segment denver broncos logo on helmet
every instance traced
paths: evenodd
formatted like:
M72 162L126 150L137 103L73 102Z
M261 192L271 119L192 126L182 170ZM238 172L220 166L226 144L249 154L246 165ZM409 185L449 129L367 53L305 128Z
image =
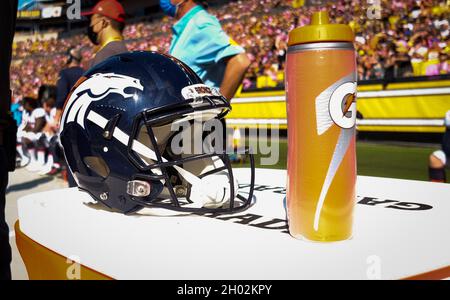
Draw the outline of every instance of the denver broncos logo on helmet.
M66 103L61 121L60 133L62 132L65 125L72 122L76 122L84 128L84 122L87 110L91 102L100 101L112 93L120 94L126 99L134 96L134 94L126 93L124 89L133 88L143 91L143 86L139 79L124 75L112 73L96 73L80 83L72 93Z

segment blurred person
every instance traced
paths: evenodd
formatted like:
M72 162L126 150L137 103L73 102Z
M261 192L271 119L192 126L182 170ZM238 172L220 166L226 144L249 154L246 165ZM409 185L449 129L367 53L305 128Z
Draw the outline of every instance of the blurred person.
M90 22L87 33L90 40L93 44L99 47L94 57L90 63L90 67L91 67L101 62L114 55L128 51L122 34L125 26L125 12L121 4L115 0L100 0L91 11L81 14L86 16L90 16Z
M436 61L439 59L439 55L441 51L441 49L439 45L438 40L434 40L427 54L427 59L430 61Z
M9 230L5 216L6 188L8 184L8 172L14 171L16 154L15 147L17 126L9 111L11 104L10 75L10 67L16 17L18 4L17 0L7 0L2 2L2 8L0 12L0 26L2 31L2 35L0 39L0 131L0 280L11 280L11 274L10 266L11 258L11 249L9 245Z
M406 52L402 51L398 52L397 51L397 56L395 60L396 66L396 77L400 77L401 78L413 76L413 70L410 59Z
M441 150L438 150L432 153L429 157L429 180L433 182L446 182L446 173L445 169L450 167L450 111L447 111L445 118L445 124L446 130L443 137Z
M365 75L364 78L366 80L383 78L384 74L384 71L381 64L377 58L377 55L372 55L365 57L364 62Z
M170 54L184 62L196 72L206 85L213 87L219 88L223 96L230 100L232 99L242 81L250 63L244 49L231 39L223 30L220 23L217 18L209 14L205 9L206 6L205 1L191 0L160 0L160 5L164 13L176 19L176 23L172 27L173 34L169 52Z
M30 162L30 155L28 151L23 144L23 140L22 139L26 133L25 128L28 128L27 125L30 119L32 111L37 107L37 103L36 99L29 97L25 97L22 101L23 111L22 109L21 123L18 127L17 133L17 137L16 150L19 155L20 161L20 167L26 167Z
M385 84L386 84L391 81L395 77L396 65L396 54L393 43L387 42L389 43L384 44L384 51L385 51L380 60L382 64L382 66L384 70L384 75L383 79L385 80Z
M37 103L37 107L32 111L27 125L25 128L25 133L23 138L30 152L31 163L27 168L27 170L40 172L45 168L47 149L47 145L44 141L46 140L45 130L50 125L49 121L54 119L56 113L56 109L54 106L56 99L56 87L51 85L42 85L39 89ZM36 154L36 161L34 159ZM35 153L32 153L34 149Z
M43 133L40 137L38 141L38 146L43 149L47 152L47 156L46 163L42 167L39 172L40 175L48 174L53 171L52 175L59 171L61 166L59 160L59 153L57 147L58 139L57 132L58 128L56 120L56 109L55 105L56 101L54 97L49 97L43 100L43 108L45 112L46 125L43 129Z
M429 76L433 76L441 74L440 73L439 67L440 63L439 59L440 53L441 48L439 46L437 41L434 41L427 54L427 66L425 71L425 75Z
M16 123L17 128L17 130L22 123L22 121L23 107L20 100L19 102L17 98L12 101L12 103L10 109L11 114ZM17 151L18 146L16 140L16 167L19 167L21 163L22 158L21 160L22 155ZM17 134L16 132L16 136L17 138Z
M450 34L450 30L449 21L448 19L443 19L439 24L439 28L440 34L442 38L446 39L448 38Z
M429 64L426 69L426 73L424 73L428 76L432 76L444 74L447 74L448 70L447 56L446 56L445 52L441 52L441 48L439 46L437 41L435 41L434 43L433 41L433 46L428 54L428 64Z
M276 61L278 65L278 70L284 70L285 66L286 57L287 51L287 43L285 39L288 38L283 33L282 35L280 31L276 36L274 44L273 50L276 54L277 59Z
M170 46L169 53L180 60L187 64L202 80L208 86L220 89L221 94L227 99L231 101L242 82L247 71L251 63L244 49L225 33L218 19L206 11L208 5L206 1L192 0L160 0L160 5L164 13L176 19L176 23L172 27L172 40ZM223 134L229 137L232 133L232 130L227 130L226 121L222 118Z
M59 144L58 135L55 134L48 139L44 140L46 144L48 151L47 161L46 164L39 173L41 175L55 175L59 173L63 170L62 166L62 162L64 154ZM76 188L76 183L72 186Z
M38 166L32 170L41 173L46 167L46 161L48 161L48 139L55 134L53 133L49 137L50 129L55 125L54 121L56 114L55 101L56 103L56 86L50 85L43 85L39 88L38 97L38 103L39 107L33 111L32 115L39 111L39 116L43 111L44 125L34 129L35 132L34 143L37 154L38 162Z
M55 118L56 122L55 126L59 128L59 122L61 117L64 104L67 97L69 93L72 88L82 75L84 73L84 69L80 66L82 58L80 51L76 49L69 49L67 52L67 58L66 67L62 69L59 73L58 80L56 84L56 101L55 105L56 109L56 114Z
M412 63L422 63L427 55L428 51L427 43L423 33L418 33L419 37L416 39L412 38L414 45L411 49L409 53L409 55L412 59L411 60Z
M448 54L444 52L441 52L439 55L438 74L442 75L449 74L450 74L450 68L448 60Z
M39 100L33 99L26 104L30 104L30 105L26 107L27 111L31 111L28 121L23 130L22 137L22 144L29 153L30 161L26 169L33 172L37 171L41 169L45 163L45 149L39 146L37 142L41 135L46 124L45 114L45 110L39 106ZM31 105L32 101L35 101L35 105ZM32 107L32 110L29 108Z
M85 70L81 67L82 55L78 49L68 49L67 56L66 68L62 69L59 74L59 78L56 85L56 101L55 105L56 109L55 121L54 128L56 132L59 128L63 109L66 100L72 88L81 77ZM58 157L58 153L63 152L58 147L57 140L53 139L50 146L52 158ZM61 170L61 166L62 160L60 160L46 172L55 174ZM69 170L67 173L68 187L76 187L77 185ZM47 164L46 169L50 167Z

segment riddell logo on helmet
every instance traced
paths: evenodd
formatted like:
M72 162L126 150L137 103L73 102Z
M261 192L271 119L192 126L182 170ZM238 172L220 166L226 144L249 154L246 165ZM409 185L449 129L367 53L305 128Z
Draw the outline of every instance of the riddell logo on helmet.
M216 88L213 88L203 84L195 84L188 86L184 87L181 92L184 99L188 101L191 106L195 108L204 104L209 104L210 101L219 102L223 102L216 98L220 97L224 98ZM205 96L209 98L209 100L205 100ZM213 99L210 98L215 98Z

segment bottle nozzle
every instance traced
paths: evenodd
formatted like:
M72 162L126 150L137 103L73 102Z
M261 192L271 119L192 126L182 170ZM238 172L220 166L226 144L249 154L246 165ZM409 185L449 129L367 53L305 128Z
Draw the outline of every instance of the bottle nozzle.
M327 11L318 11L320 12L313 13L311 23L311 25L323 25L328 24L330 23L329 16Z

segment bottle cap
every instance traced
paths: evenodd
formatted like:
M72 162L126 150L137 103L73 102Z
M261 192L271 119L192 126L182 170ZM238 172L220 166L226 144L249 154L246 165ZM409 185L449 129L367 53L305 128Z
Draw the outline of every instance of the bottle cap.
M343 24L330 24L329 16L327 11L320 11L313 14L310 25L299 27L293 30L289 34L289 39L288 44L289 46L308 43L319 42L354 42L354 34L350 26Z

